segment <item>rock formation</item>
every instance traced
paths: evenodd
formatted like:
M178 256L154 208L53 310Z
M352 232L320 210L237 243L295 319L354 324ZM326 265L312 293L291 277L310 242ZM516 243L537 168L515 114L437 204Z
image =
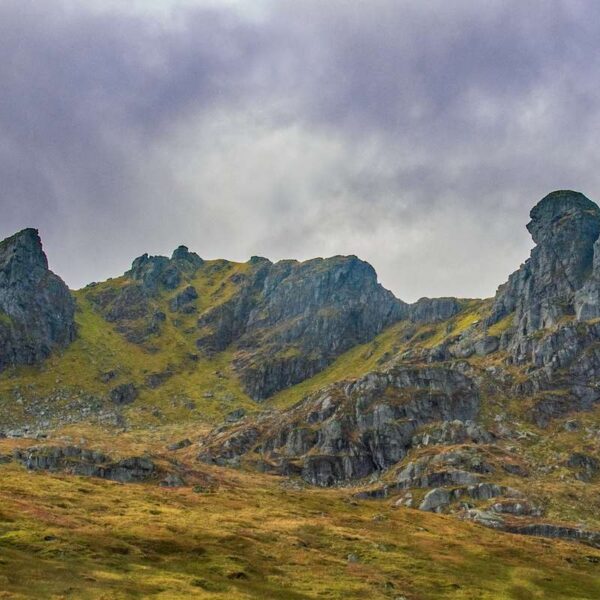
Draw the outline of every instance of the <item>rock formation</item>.
M54 349L66 347L75 337L74 302L68 289L62 280L48 269L48 263L37 230L25 229L0 243L0 370L12 365L34 364L49 356Z
M598 287L598 273L600 256L595 257L596 242L600 234L600 208L582 194L570 191L556 191L543 198L530 212L531 221L527 226L536 244L529 259L514 273L510 276L508 282L499 288L491 313L487 321L488 326L514 312L515 331L511 345L519 356L519 348L526 338L537 331L557 325L563 317L574 315L581 319L586 319L600 313L600 305L597 301Z
M387 468L402 459L412 444L413 436L420 426L432 422L459 419L465 421L475 418L479 409L479 396L473 381L457 371L440 367L416 369L398 367L382 373L372 373L355 382L342 382L308 398L285 414L276 417L260 431L253 425L243 426L226 439L211 447L210 441L203 460L230 461L258 446L259 453L278 468L289 469L291 463L299 463L298 471L307 482L322 486L330 486L349 479L356 479Z
M197 342L199 348L211 352L222 350L234 341L240 350L236 358L236 366L247 393L254 399L264 399L279 390L307 379L328 365L336 357L357 344L369 341L387 326L406 316L407 305L398 300L378 283L376 273L370 265L353 256L345 257L339 256L328 259L317 259L305 262L283 261L273 264L263 259L254 260L252 272L244 279L237 293L229 301L210 310L200 317L198 324L202 333Z

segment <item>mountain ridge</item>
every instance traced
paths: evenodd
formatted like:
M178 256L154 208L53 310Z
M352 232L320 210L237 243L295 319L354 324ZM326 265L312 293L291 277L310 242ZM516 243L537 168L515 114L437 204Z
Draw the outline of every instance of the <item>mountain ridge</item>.
M478 540L483 526L494 534L545 537L544 551L556 557L573 543L584 544L591 562L580 567L592 577L600 549L600 208L580 194L563 190L549 194L532 209L528 227L536 243L529 258L501 285L493 299L424 298L407 305L379 284L373 267L354 256L273 263L257 256L245 263L204 259L180 245L170 257L141 255L124 275L61 296L73 309L73 325L61 331L67 336L31 364L7 364L0 374L0 470L22 478L20 469L36 470L41 479L57 477L68 487L76 474L140 487L126 494L142 503L163 488L181 496L160 495L172 511L174 498L188 498L190 513L202 518L194 493L237 506L228 493L246 493L246 503L292 493L303 510L302 527L313 527L314 504L334 501L357 514L397 522L394 512L412 510L429 528L473 526L470 540ZM37 255L39 279L59 285L41 258L39 238L27 233ZM406 598L440 598L421 582ZM365 584L373 597L388 598L392 592ZM332 531L314 533L319 553ZM226 594L232 591L226 577L212 574ZM360 538L359 529L350 529L347 536ZM553 597L570 597L556 587ZM527 586L541 586L526 576ZM504 586L496 573L491 581ZM356 553L359 563L368 553ZM235 523L235 507L228 517Z

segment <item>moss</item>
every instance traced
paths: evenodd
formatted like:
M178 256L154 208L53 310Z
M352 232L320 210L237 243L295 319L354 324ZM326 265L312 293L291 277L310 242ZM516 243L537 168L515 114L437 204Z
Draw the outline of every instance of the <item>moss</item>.
M515 314L512 312L496 323L488 328L487 334L491 336L495 336L499 337L503 333L511 328L514 324Z

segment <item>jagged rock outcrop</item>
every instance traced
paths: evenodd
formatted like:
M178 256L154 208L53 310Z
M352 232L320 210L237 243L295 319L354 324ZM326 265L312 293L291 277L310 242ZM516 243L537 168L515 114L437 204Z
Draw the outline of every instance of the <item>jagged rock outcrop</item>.
M421 368L396 367L381 373L373 372L354 382L340 382L308 398L282 415L275 415L261 424L247 423L227 435L217 432L214 438L206 440L201 455L203 459L234 460L254 449L258 450L265 460L280 469L289 470L291 464L296 464L303 479L314 485L329 486L348 480L360 478L387 468L404 457L418 428L430 422L459 419L465 421L476 418L479 408L479 396L474 381L456 370L441 367Z
M571 454L566 462L566 466L577 469L577 478L583 481L589 481L594 478L594 476L600 472L600 459L589 455L578 452Z
M171 311L175 312L190 313L195 312L196 308L194 301L198 298L198 294L194 286L189 285L172 299L169 304Z
M170 290L175 289L180 285L183 275L191 275L203 264L203 260L196 253L190 252L186 246L179 246L173 253L171 259L163 256L151 256L145 254L135 259L132 264L131 270L126 273L132 280L140 282L144 290L151 294L156 292L161 286Z
M454 502L465 497L480 501L501 497L512 497L523 498L522 492L507 487L487 482L485 483L479 483L465 487L441 488L435 488L427 492L422 502L419 506L419 510L434 512L441 512Z
M134 384L130 383L125 383L117 386L112 389L110 393L110 397L113 402L118 405L124 405L132 403L136 399L138 395L138 391Z
M96 477L123 482L145 481L157 475L157 469L153 461L146 457L135 456L116 461L103 453L75 446L36 446L25 449L18 449L14 451L13 458L31 470L63 471L76 475Z
M467 442L478 443L490 443L493 439L493 435L476 423L472 421L465 422L458 420L447 421L428 427L417 435L413 437L412 444L414 447L435 445L447 445L462 444Z
M54 349L66 347L74 338L76 333L74 318L74 301L67 287L61 279L49 270L46 256L43 251L37 229L25 229L0 243L0 370L12 365L37 363L50 355Z
M518 518L508 518L495 510L468 509L463 512L461 517L466 520L470 520L486 527L515 534L561 539L569 541L577 541L600 549L600 532L573 526L543 522L528 522ZM533 516L539 516L534 509Z
M511 391L517 396L535 396L529 416L537 425L544 427L554 418L574 410L590 409L600 398L600 354L596 348L600 333L600 326L593 319L600 315L600 243L600 208L580 193L569 191L557 191L546 196L530 211L531 221L527 226L536 244L529 259L498 290L489 314L483 323L461 341L450 354L456 356L456 348L483 356L500 349L508 352L509 362L528 368L526 379L518 382ZM486 336L487 329L505 320L500 336Z
M304 380L321 370L341 354L355 345L369 341L385 328L407 314L407 306L378 284L376 273L370 265L353 256L327 258L302 262L287 260L273 264L265 259L253 259L252 269L242 282L237 293L231 299L202 315L198 323L201 333L197 343L199 348L212 352L222 350L234 341L240 349L234 361L245 389L252 398L261 400L279 390Z
M600 310L600 304L595 308L592 289L595 284L594 265L600 261L594 254L596 242L600 234L600 208L582 194L571 191L557 191L546 196L530 212L531 221L527 226L536 244L529 259L521 266L497 292L491 314L487 321L488 326L513 313L515 331L510 345L516 360L524 361L527 357L522 345L532 333L557 325L562 317L574 315L587 318Z
M143 255L135 259L130 270L125 273L123 284L98 288L98 284L91 284L88 288L87 297L108 322L115 324L118 330L130 341L136 343L144 343L151 337L160 333L166 318L166 313L157 308L155 301L161 293L172 293L184 282L190 280L204 263L203 259L183 246L179 246L173 253L172 257ZM198 297L195 288L189 286L170 300L169 304L171 311L188 313L195 311L194 300Z
M410 462L397 473L396 480L397 484L394 489L427 488L450 486L471 485L478 484L483 476L493 472L493 466L479 453L470 449L443 451L437 454L428 455Z
M459 312L462 306L460 301L456 298L450 297L444 297L440 298L422 298L408 307L408 317L413 321L419 323L433 323L448 320Z

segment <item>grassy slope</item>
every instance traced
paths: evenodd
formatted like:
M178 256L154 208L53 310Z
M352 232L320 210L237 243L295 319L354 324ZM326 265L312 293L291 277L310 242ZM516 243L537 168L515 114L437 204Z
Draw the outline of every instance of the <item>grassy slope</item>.
M10 370L0 374L0 415L6 423L11 419L27 421L24 411L30 399L49 398L52 412L85 394L92 394L110 407L107 398L111 388L121 383L133 382L140 390L138 400L124 412L134 426L163 426L168 424L202 422L216 423L234 408L243 407L250 413L263 409L244 393L231 366L234 348L208 358L197 352L195 341L197 336L196 321L202 312L227 300L236 290L231 277L249 270L250 264L216 260L205 262L192 280L183 282L178 290L160 296L154 303L154 309L164 311L168 315L160 334L150 338L145 346L130 343L94 309L89 297L108 288L122 286L127 282L124 277L113 279L76 292L78 337L65 351L56 353L41 365ZM457 335L480 318L487 305L486 301L466 301L464 310L449 322L417 327L407 322L400 322L388 328L371 342L355 347L339 357L329 368L306 381L280 393L267 402L266 406L281 408L295 403L308 393L341 379L357 377L377 368L395 355L410 348L433 347L449 335ZM186 286L193 284L199 293L198 312L190 315L175 314L168 310L168 301ZM146 376L170 370L175 374L155 389L145 386ZM108 383L103 383L99 375L113 369L119 375ZM23 398L23 403L15 403L16 392ZM196 362L189 359L191 353L200 356ZM190 411L190 401L197 407Z
M222 482L215 494L194 494L191 487L169 491L153 485L131 485L45 474L31 474L13 465L0 465L0 598L68 598L346 598L515 598L600 598L598 566L586 559L600 554L583 546L500 534L447 517L391 508L390 502L348 502L351 490L285 490L277 478L202 467ZM26 408L28 396L51 395L56 388L105 396L112 385L130 381L142 386L147 375L171 368L176 374L155 390L143 388L137 401L125 411L135 427L129 434L115 435L108 430L81 424L55 432L117 455L164 451L166 442L199 435L230 410L241 405L251 412L263 409L244 394L229 364L233 351L192 362L185 357L195 351L193 326L198 315L181 316L177 327L166 307L171 294L160 298L157 305L169 315L161 336L152 339L153 351L128 342L93 310L85 289L77 292L79 338L66 351L37 366L0 374L0 410L17 415ZM264 407L284 408L326 384L365 374L405 351L438 346L446 337L460 334L481 319L488 307L487 301L467 301L462 312L447 323L417 327L403 321L389 328L371 342L347 351L322 373L273 397ZM539 437L520 444L518 451L534 462L558 465L551 473L529 478L532 497L553 495L547 510L548 517L572 522L582 518L597 528L600 500L597 486L577 482L558 464L572 451L591 451L580 434L554 429L543 439L531 424L526 427ZM229 277L249 267L244 264L209 261L192 282L200 293L199 312L227 299L234 289ZM578 417L586 428L600 427L600 410ZM98 375L113 368L120 374L107 386ZM510 316L487 333L498 335L512 323ZM490 358L471 358L475 366L486 366ZM359 563L347 564L350 552L359 555ZM186 459L197 469L191 448ZM122 285L121 278L98 286ZM504 405L518 415L522 407ZM0 452L15 442L2 441ZM57 397L55 407L70 400ZM196 402L196 411L185 407L191 401ZM25 399L20 404L14 389Z
M105 481L39 473L33 474L13 465L0 466L0 598L214 598L231 599L254 598L307 599L311 598L434 599L501 599L566 598L592 599L600 596L600 580L596 560L600 560L600 552L580 545L501 534L447 517L405 509L394 509L389 502L349 502L349 490L287 490L273 477L207 468L220 484L214 493L194 493L191 488L169 490L150 485L122 485ZM348 562L348 554L356 554L358 562Z
M178 290L157 299L156 308L163 310L168 316L160 335L150 339L151 349L130 343L96 312L89 300L90 288L76 292L78 337L64 352L56 353L41 365L10 370L0 374L0 407L7 415L18 416L20 405L10 401L16 388L27 403L28 398L51 396L57 389L65 391L63 404L69 402L72 397L86 393L105 398L112 387L122 382L134 382L140 389L139 399L127 412L132 422L142 426L177 422L216 421L232 409L241 406L250 410L256 410L256 404L244 394L230 366L231 352L224 352L209 359L200 355L198 361L191 361L188 355L196 353L194 325L198 315L175 315L167 309L168 301ZM230 276L248 269L248 264L223 261L207 261L190 282L185 282L182 287L193 283L199 294L199 313L226 300L233 293L234 286L229 280ZM175 374L157 389L144 387L145 378L152 373L164 372L169 367ZM125 278L118 278L96 285L93 289L94 294L106 287L123 285ZM111 370L116 370L119 375L108 383L101 382L100 374ZM191 411L186 406L190 401L196 404L196 410ZM55 408L61 405L61 397L52 404ZM160 417L152 415L158 410Z

